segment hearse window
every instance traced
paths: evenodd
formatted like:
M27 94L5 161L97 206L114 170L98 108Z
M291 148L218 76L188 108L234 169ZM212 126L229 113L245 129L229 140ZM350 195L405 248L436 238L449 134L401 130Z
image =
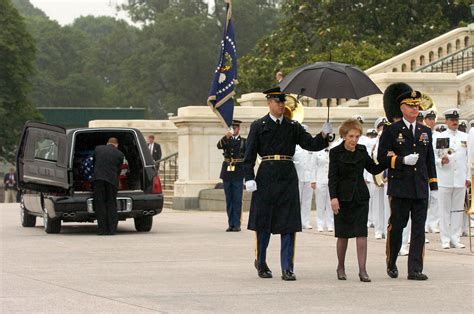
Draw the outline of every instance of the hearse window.
M57 143L52 140L53 139L44 138L37 142L36 141L35 150L35 159L39 159L51 161L57 162L58 151L58 147Z

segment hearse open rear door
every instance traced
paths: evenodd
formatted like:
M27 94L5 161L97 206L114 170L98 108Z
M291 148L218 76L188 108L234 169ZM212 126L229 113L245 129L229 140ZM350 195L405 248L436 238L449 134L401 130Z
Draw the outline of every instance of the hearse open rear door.
M19 187L44 192L58 192L70 189L68 162L68 151L66 135L66 131L63 127L37 122L27 122L24 127L23 133L17 155L17 170Z

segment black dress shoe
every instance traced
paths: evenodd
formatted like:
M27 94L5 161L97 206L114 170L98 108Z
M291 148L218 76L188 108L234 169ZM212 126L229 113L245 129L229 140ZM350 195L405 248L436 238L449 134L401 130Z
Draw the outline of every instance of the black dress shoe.
M231 231L236 232L240 232L241 230L241 228L239 227L234 227L234 229L233 227Z
M296 279L296 277L292 270L284 270L282 273L282 280L287 281L295 281Z
M268 266L265 262L261 264L258 263L256 259L254 262L254 265L257 270L258 276L261 278L272 278L272 273Z
M427 280L428 278L428 276L420 272L413 272L408 274L407 279L412 280Z
M392 266L392 267L387 265L387 273L389 277L394 278L398 278L398 270L396 266L397 265Z
M226 230L226 232L230 232L234 230L232 230L233 228L232 227L228 227Z

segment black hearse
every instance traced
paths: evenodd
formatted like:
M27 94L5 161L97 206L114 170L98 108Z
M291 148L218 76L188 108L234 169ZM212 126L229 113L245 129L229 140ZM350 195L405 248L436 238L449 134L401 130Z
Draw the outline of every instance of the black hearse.
M119 149L124 153L125 158L119 179L117 205L120 221L132 217L137 231L150 231L153 223L153 216L159 214L163 207L163 196L160 179L155 170L155 165L143 136L139 130L131 128L82 128L67 130L59 126L36 122L26 122L17 154L17 168L18 182L21 193L21 223L23 227L35 227L36 217L42 217L44 221L44 228L47 233L60 233L62 222L94 222L96 218L93 206L92 182L85 172L86 159L90 160L96 146L105 144L110 137L116 137L119 141Z

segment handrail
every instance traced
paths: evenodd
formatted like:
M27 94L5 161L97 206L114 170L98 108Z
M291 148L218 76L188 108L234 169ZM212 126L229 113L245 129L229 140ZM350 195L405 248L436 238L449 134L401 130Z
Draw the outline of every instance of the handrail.
M171 189L178 176L177 160L178 156L178 151L165 157L161 159L156 162L157 167L159 170L160 178L162 183L163 189Z
M434 61L424 66L418 68L413 71L416 72L424 72L429 71L433 69L437 69L440 65L443 69L444 64L451 63L451 70L455 71L454 70L454 64L453 66L454 59L462 63L462 73L467 71L464 71L464 65L466 65L466 69L469 70L474 67L472 60L469 68L469 59L466 64L464 62L464 58L474 58L472 52L474 49L474 45L469 46L464 48L456 51L440 59ZM471 55L468 53L471 52ZM434 71L437 72L439 71Z

